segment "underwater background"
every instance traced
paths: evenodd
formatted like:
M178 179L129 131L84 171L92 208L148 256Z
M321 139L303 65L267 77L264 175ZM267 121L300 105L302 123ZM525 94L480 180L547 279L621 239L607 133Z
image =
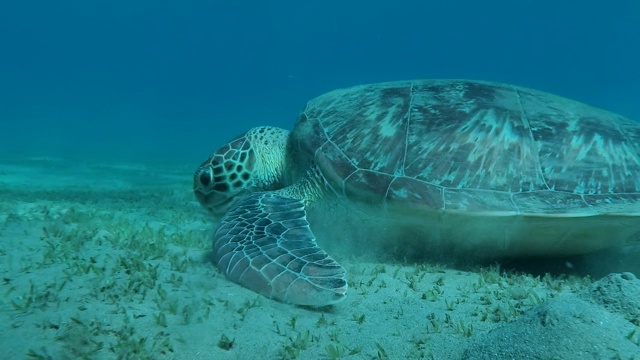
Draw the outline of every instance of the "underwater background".
M193 175L199 164L221 145L255 125L272 125L291 129L307 100L333 89L374 82L428 78L462 78L503 82L547 91L640 120L640 0L583 1L514 0L390 1L341 1L7 0L0 2L0 324L0 359L541 359L640 359L640 237L626 247L583 256L494 262L450 264L437 257L442 254L419 246L415 233L402 231L400 241L384 248L373 245L388 233L374 234L379 218L344 217L332 201L321 215L335 221L325 228L313 228L318 240L348 272L348 298L337 305L317 308L295 306L266 298L228 280L216 267L211 244L216 221L194 198ZM637 224L637 216L626 223L606 217L606 225ZM414 252L418 261L395 254ZM352 242L366 249L349 251Z
M25 0L0 3L0 151L5 157L20 154L150 161L163 160L197 163L224 141L253 126L267 124L291 128L306 101L331 89L370 82L425 78L467 78L506 82L548 91L609 110L639 120L640 66L640 2L632 0L596 1L392 1L176 1L69 0L60 2Z

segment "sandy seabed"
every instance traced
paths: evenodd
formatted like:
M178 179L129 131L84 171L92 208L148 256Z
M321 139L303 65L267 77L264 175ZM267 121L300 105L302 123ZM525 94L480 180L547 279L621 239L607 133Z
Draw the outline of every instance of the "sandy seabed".
M0 323L0 358L5 359L640 359L640 253L634 249L619 253L626 261L612 261L610 271L591 273L573 268L570 274L512 270L496 265L463 270L431 263L411 264L365 260L349 254L332 254L348 269L350 290L346 300L336 305L318 309L297 307L269 300L226 280L215 268L210 259L213 224L194 199L191 188L193 166L75 162L46 158L34 158L0 162ZM609 253L604 259L617 259Z

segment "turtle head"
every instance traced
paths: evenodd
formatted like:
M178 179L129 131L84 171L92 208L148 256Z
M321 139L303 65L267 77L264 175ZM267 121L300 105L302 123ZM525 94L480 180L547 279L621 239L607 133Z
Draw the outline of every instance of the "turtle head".
M238 137L220 148L201 164L194 176L194 193L200 204L216 215L223 215L245 195L251 192L273 190L282 187L287 143L289 131L273 127L257 127Z

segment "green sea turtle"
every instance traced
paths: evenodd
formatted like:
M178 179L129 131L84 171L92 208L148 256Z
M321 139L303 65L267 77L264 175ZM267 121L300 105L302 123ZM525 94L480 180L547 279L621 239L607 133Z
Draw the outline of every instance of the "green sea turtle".
M310 224L306 213L328 201L337 199L353 209L347 213L355 219L361 216L378 219L375 233L382 237L397 237L403 247L412 241L402 235L411 230L411 240L494 256L562 255L579 254L640 242L640 125L629 119L571 100L543 92L505 84L463 80L418 80L358 86L329 92L310 101L303 110L292 132L274 127L256 127L217 150L194 174L194 192L201 205L221 217L214 239L214 257L219 269L231 280L261 294L288 303L318 306L336 303L347 295L346 270L317 245L314 233L333 224Z

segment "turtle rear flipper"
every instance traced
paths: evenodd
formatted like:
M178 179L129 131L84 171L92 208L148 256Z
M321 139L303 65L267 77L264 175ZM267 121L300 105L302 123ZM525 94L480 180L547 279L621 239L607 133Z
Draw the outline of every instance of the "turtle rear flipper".
M267 192L253 194L242 200L224 216L214 238L214 256L217 266L229 279L265 296L281 301L301 305L321 306L337 303L345 298L347 287L344 269L324 251L318 247L307 220L303 201L284 197Z

